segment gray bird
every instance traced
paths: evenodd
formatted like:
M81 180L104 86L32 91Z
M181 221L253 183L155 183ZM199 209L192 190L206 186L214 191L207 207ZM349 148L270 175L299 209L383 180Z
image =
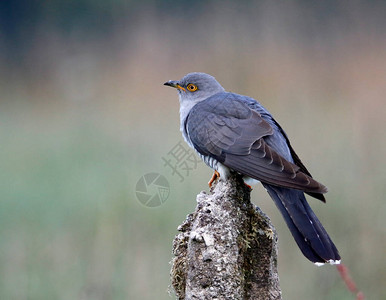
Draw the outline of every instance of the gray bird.
M252 98L238 94L226 92L213 76L203 73L189 73L178 81L168 81L164 85L176 88L179 94L180 108L180 129L185 140L198 154L205 163L216 171L209 184L217 177L226 180L230 173L235 171L243 175L245 180L253 179L261 182L277 206L301 251L308 259L318 265L325 263L340 264L340 256L337 249L322 225L307 202L304 193L326 202L323 194L327 192L326 186L314 180L293 149L287 135L278 123L272 116L259 102Z

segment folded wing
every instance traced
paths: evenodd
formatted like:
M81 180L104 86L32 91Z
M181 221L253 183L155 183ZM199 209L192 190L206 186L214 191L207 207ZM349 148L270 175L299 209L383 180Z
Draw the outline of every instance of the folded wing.
M264 137L273 134L273 128L264 120L259 113L252 109L246 104L231 97L214 96L195 105L190 112L185 124L190 139L194 146L201 154L213 157L228 167L242 174L247 175L268 184L301 190L310 193L327 193L326 187L319 183L310 176L302 171L300 167L282 157L264 141Z

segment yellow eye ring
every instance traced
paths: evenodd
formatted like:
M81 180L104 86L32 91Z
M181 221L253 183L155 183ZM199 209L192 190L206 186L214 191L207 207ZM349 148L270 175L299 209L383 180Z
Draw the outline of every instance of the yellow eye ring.
M193 92L197 90L198 88L196 85L192 84L188 84L187 87L188 91Z

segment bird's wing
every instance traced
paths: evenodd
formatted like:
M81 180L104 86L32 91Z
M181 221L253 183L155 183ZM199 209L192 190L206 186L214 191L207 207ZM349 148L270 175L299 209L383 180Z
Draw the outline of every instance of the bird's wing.
M302 172L311 177L313 176L311 174L302 162L298 155L296 153L291 144L287 135L276 120L275 119L271 117L271 119L277 127L284 138L292 156L294 164L298 166ZM311 192L305 192L309 195L323 202L327 202L323 194Z
M306 174L296 165L283 158L264 141L263 137L273 134L273 128L262 118L260 114L230 94L218 96L213 96L195 105L186 119L185 126L190 139L197 151L204 155L208 155L215 158L226 166L240 173L269 184L302 190L306 192L323 193L327 191L325 187Z

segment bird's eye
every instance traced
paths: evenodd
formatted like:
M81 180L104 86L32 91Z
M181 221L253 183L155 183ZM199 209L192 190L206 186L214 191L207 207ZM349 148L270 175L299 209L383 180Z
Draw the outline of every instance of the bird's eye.
M189 84L188 83L187 88L190 92L193 92L197 90L199 88L195 85L193 84Z

